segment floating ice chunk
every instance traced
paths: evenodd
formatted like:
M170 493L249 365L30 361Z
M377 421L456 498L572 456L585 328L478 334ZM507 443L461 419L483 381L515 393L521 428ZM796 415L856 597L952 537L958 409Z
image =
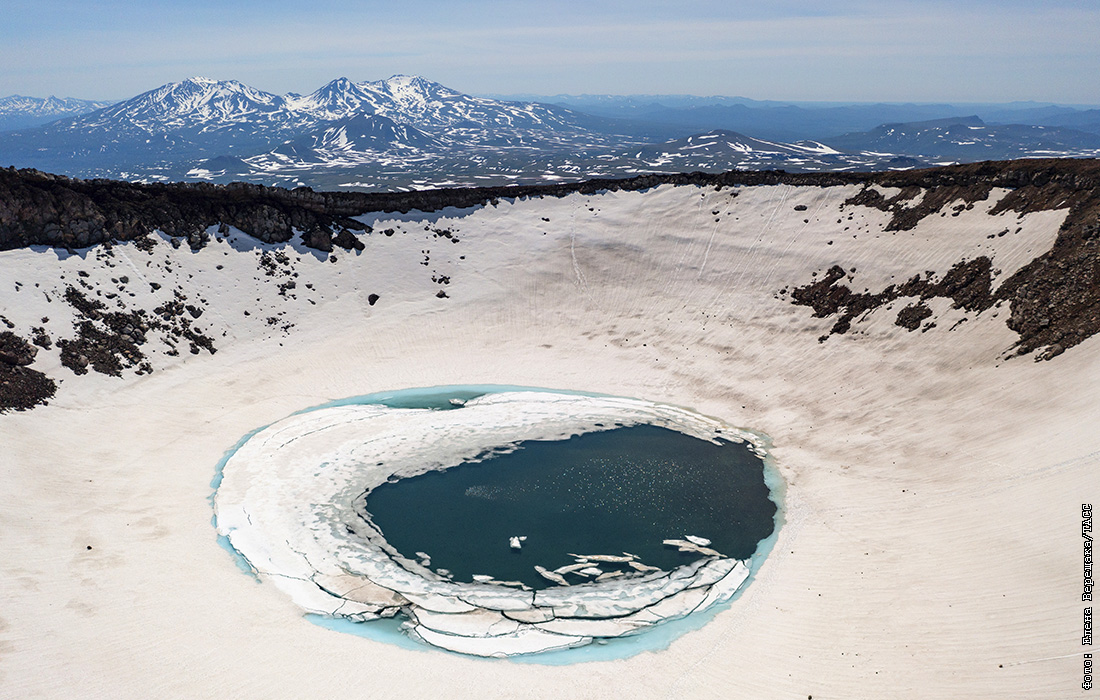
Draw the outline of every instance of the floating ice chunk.
M616 570L612 571L605 572L596 577L595 581L602 581L618 577L624 575L623 571Z
M660 571L658 567L647 565L637 561L629 561L627 564L636 570L641 572Z
M502 590L497 587L484 586L471 588L462 587L457 593L457 597L461 600L475 606L499 611L520 610L530 608L533 604L533 594L524 594L518 591Z
M601 569L597 567L592 566L586 568L580 569L577 573L582 575L589 576L598 576L603 573Z
M561 574L556 571L549 571L543 567L537 565L534 567L536 572L545 578L560 585L566 586L570 585L568 581Z
M522 582L518 581L506 581L495 579L492 575L476 574L471 576L475 582L485 584L518 588L528 591L532 589Z
M696 552L708 556L721 557L722 555L717 551L684 539L666 539L662 542L667 546L675 546L682 552Z
M712 542L711 540L706 538L693 535L686 535L684 539L685 539L692 543L700 546L705 547L709 546Z
M583 555L583 558L589 561L611 563L625 563L631 561L634 557L631 555L627 555Z
M509 538L509 544L511 548L517 550L521 549L523 540L527 538L524 537L513 536Z
M458 398L450 398L449 403L454 406L460 407L465 406L466 400Z
M585 561L579 563L563 566L554 570L554 573L563 574L570 573L574 573L589 567L589 563Z

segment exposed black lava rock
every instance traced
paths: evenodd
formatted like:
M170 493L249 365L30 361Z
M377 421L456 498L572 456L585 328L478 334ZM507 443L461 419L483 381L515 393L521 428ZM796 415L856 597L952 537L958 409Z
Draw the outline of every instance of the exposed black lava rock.
M32 341L35 345L49 351L52 347L52 340L46 332L45 327L32 327Z
M56 383L44 374L26 367L0 363L0 413L10 410L27 410L39 405L45 405L56 392Z
M993 291L990 260L983 257L957 263L939 282L915 278L897 288L890 287L877 294L855 294L839 281L845 277L839 265L828 272L822 280L804 285L792 292L793 303L811 306L818 317L839 316L830 333L845 333L856 316L902 296L951 297L955 307L981 313L997 302L1007 302L1012 310L1006 325L1019 335L1014 354L1021 355L1045 348L1036 359L1051 359L1100 332L1100 160L1074 159L976 163L937 169L876 174L868 183L901 188L901 192L889 198L867 186L845 204L871 206L893 214L886 230L913 229L925 216L947 212L950 202L962 202L949 209L953 216L987 198L994 187L1011 189L990 211L991 216L1007 211L1021 214L1062 208L1069 210L1052 249L1029 262Z
M0 363L15 366L28 366L34 361L38 349L26 340L9 331L0 331Z
M929 307L922 302L917 302L903 308L898 314L895 324L908 330L913 331L920 327L923 320L931 316L933 312Z
M342 229L331 239L334 245L349 251L353 250L360 251L365 250L365 245L347 229Z
M960 261L938 282L932 272L923 277L915 276L901 285L890 285L878 293L855 293L846 285L839 283L849 275L841 266L834 266L818 281L793 289L791 293L793 303L812 307L817 317L839 316L829 333L819 339L823 341L831 334L843 334L850 330L853 320L865 313L881 307L902 297L919 297L921 301L939 297L953 299L953 307L980 312L992 306L995 298L990 294L992 270L990 259L984 256L968 261ZM927 310L903 311L906 316L898 315L897 325L911 329L908 323L917 323L931 315L931 310L921 303L917 308Z
M341 230L370 230L350 217L370 212L436 211L451 206L459 208L490 204L504 198L543 196L563 197L573 193L592 194L603 191L638 191L665 184L726 186L779 184L821 186L867 183L900 186L898 182L923 187L980 181L983 187L1017 187L1030 181L1058 179L1074 169L1079 177L1096 179L1096 168L1092 161L1068 161L1051 159L968 165L898 173L788 173L781 171L732 171L718 174L692 173L643 175L625 179L596 179L578 183L477 188L456 188L387 193L317 192L305 187L291 190L244 183L217 185L206 183L135 183L107 180L82 180L30 170L0 169L0 251L36 244L73 248L84 247L108 241L140 240L156 229L193 246L201 245L210 226L232 226L267 243L288 242L295 229L306 232L307 243L323 250Z
M74 328L76 334L75 338L57 340L61 355L61 363L78 375L86 374L89 368L97 372L113 376L121 376L123 369L138 367L139 374L152 370L140 348L146 342L146 334L150 328L145 312L140 310L127 312L106 310L102 302L89 298L79 290L71 286L66 289L65 299L73 308L76 313Z
M174 293L174 299L159 306L154 309L155 318L150 320L150 328L163 331L171 343L186 343L191 354L198 354L202 348L213 354L217 352L213 339L195 328L191 322L202 316L203 308L187 303L187 297L178 288Z
M839 315L831 333L845 333L860 314L900 296L950 297L957 307L978 313L999 300L1011 305L1008 326L1020 335L1017 352L1022 354L1046 347L1041 356L1050 358L1100 332L1100 259L1097 240L1100 223L1100 161L1093 159L1031 159L879 173L788 173L781 171L733 171L719 174L693 173L651 175L551 185L443 189L385 193L317 192L304 187L292 190L239 183L221 186L207 183L143 184L103 180L79 180L30 170L0 169L0 251L36 244L73 248L115 241L133 241L145 251L156 246L155 229L196 249L205 244L211 226L225 236L230 225L267 243L287 242L296 230L305 232L306 244L329 253L336 247L364 251L363 243L350 231L370 232L370 228L349 217L371 212L434 211L498 203L501 199L649 189L663 184L713 186L717 189L747 185L835 186L865 185L846 205L875 207L891 214L887 230L908 230L929 214L960 215L999 188L1011 190L990 211L1023 213L1060 208L1070 209L1053 249L1030 262L994 291L987 259L961 260L937 281L934 274L874 293L853 293L831 269L823 280L795 289L794 302L813 307L817 316ZM98 347L106 343L116 357L126 357L127 345L97 337L104 324L93 325L73 342ZM901 189L887 198L870 185ZM69 354L72 363L93 359L83 353ZM444 228L432 232L457 242Z
M10 410L26 410L45 403L56 393L56 383L44 374L28 367L35 358L38 349L22 338L9 331L2 331L0 335L0 413Z

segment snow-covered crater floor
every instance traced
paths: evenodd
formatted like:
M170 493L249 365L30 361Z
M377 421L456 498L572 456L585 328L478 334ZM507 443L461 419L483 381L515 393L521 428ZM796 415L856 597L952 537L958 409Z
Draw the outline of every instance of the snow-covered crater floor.
M726 601L744 584L750 573L748 562L710 555L670 571L644 571L616 579L536 591L488 583L454 581L400 555L354 507L372 489L385 482L452 467L510 449L524 440L556 440L583 433L641 424L661 426L702 439L744 441L762 458L766 450L760 437L681 408L634 399L541 392L508 392L484 395L453 411L395 408L379 405L346 405L299 413L274 423L247 440L226 461L215 497L216 528L261 576L285 592L306 612L363 621L404 613L409 619L405 627L411 636L452 651L483 656L504 656L580 646L599 638L626 636Z

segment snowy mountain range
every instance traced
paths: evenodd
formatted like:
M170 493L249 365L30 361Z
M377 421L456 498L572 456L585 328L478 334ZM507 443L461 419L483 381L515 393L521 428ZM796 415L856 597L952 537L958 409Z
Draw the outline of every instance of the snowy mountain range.
M609 122L561 108L533 103L507 102L469 96L422 78L398 75L385 80L356 83L340 77L308 95L267 93L235 81L217 81L201 77L170 83L108 107L36 128L0 134L0 161L81 175L120 176L127 172L166 177L179 176L199 162L218 156L259 157L258 165L291 163L315 166L333 159L345 165L352 153L362 154L352 161L370 161L380 152L432 151L436 155L455 156L472 151L500 153L512 150L582 150L616 147L637 141L589 127Z
M87 113L108 106L110 102L101 102L69 98L60 98L52 96L45 98L28 97L19 95L11 95L0 99L0 131L38 126L65 117Z
M723 128L699 132L654 127L648 122L587 114L564 106L470 96L420 77L400 75L363 83L339 77L308 95L267 93L234 80L222 81L198 77L170 83L112 105L60 100L12 102L12 109L66 114L65 109L84 111L39 126L0 133L0 163L84 177L107 177L136 180L240 180L287 186L372 189L553 181L654 172L711 171L772 168L799 171L905 168L929 163L1038 156L1094 156L1100 154L1100 136L1055 126L987 125L976 117L883 125L869 131L795 142L756 138ZM750 109L744 104L726 104L723 109ZM654 134L673 134L654 144Z

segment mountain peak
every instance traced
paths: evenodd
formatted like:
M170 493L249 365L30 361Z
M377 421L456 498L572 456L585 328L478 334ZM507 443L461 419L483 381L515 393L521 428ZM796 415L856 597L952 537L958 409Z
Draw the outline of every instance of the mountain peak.
M220 81L210 78L202 76L194 76L181 81L175 84L183 84L190 83L202 85L206 85L218 83ZM231 83L237 81L226 81Z
M235 80L221 81L201 76L196 76L181 81L168 83L113 106L103 113L90 117L89 126L121 123L147 131L156 132L188 126L198 128L214 124L235 123L278 112L285 103L284 98L252 88Z
M311 94L315 96L329 96L354 92L357 92L357 85L346 77L339 77L332 80L316 90Z
M401 90L424 92L435 92L442 91L446 93L458 95L459 93L448 88L439 83L428 80L420 76L413 75L397 74L379 82L392 91Z

